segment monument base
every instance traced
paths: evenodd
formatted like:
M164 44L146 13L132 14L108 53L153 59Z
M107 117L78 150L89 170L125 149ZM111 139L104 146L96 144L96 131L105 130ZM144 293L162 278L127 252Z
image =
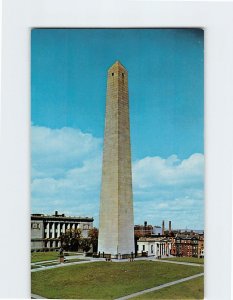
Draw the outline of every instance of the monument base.
M96 257L96 254L95 257L103 258L108 259L120 259L118 260L125 259L135 258L135 254L132 252L128 254L122 254L120 253L116 254L112 254L101 252L103 253L99 253Z

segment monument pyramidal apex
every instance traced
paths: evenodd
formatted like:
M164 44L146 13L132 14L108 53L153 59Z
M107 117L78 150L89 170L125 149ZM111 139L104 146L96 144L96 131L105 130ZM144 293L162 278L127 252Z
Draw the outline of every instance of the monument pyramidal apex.
M134 228L133 207L132 184L131 156L130 135L129 109L128 88L128 72L120 62L116 61L108 70L107 81L107 89L106 108L104 141L102 175L102 180L100 206L100 221L99 228L98 251L101 253L111 254L113 258L125 254L130 254L134 251Z

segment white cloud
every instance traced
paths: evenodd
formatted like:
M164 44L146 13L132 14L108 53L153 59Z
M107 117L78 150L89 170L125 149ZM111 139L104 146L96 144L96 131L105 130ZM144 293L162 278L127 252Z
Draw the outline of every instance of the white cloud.
M77 129L68 128L54 129L44 127L32 126L32 184L31 188L33 212L50 213L56 210L71 215L93 216L98 226L99 202L101 179L102 147L102 140L94 137L90 134L84 133ZM163 219L172 221L174 226L203 228L203 187L204 165L204 155L196 153L183 160L174 155L167 158L155 157L146 157L133 163L133 180L135 223L141 223L145 220L155 225L159 225Z
M99 193L101 176L101 166L100 159L93 159L84 162L83 166L66 171L62 177L58 178L40 178L32 180L32 188L31 186L34 208L39 212L44 212L48 213L56 210L67 213L67 215L79 215L92 217L93 215L97 220L98 216Z
M204 155L199 153L195 153L188 158L183 160L179 159L175 154L166 159L159 157L146 157L133 163L133 179L134 201L136 223L141 223L140 214L150 222L156 221L159 225L162 219L173 221L174 226L181 227L188 227L203 228L203 208L204 162Z
M37 178L38 177L59 176L63 174L64 170L68 170L82 164L84 160L96 157L96 154L100 153L100 151L102 140L94 137L91 134L85 133L78 129L65 127L60 129L53 129L45 127L36 126L32 126L31 134L32 148L31 152L32 154L32 176Z
M88 161L84 161L83 166L68 170L69 171L64 171L63 176L56 178L49 177L45 178L37 178L33 179L32 184L32 192L38 196L45 197L63 197L65 202L65 198L69 195L71 198L79 199L81 195L90 193L96 190L96 189L100 184L100 180L101 176L100 167L101 166L100 159L91 159ZM84 200L83 198L79 200Z
M68 128L54 129L36 126L32 126L32 181L31 185L32 205L33 212L51 213L55 210L73 215L93 216L98 217L98 213L99 194L101 175L102 145L102 140L94 137L90 134L84 133L78 129Z
M170 156L166 159L159 157L147 157L133 163L133 181L135 189L144 189L152 187L165 186L177 186L197 185L202 184L204 172L204 155L197 153L192 155L187 159L181 160L175 155Z

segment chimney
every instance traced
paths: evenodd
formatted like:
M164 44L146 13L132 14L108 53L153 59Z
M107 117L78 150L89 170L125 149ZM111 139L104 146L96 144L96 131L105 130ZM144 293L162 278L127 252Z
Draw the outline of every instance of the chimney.
M147 225L147 221L144 221L144 227L148 226Z
M172 230L171 227L171 221L169 221L169 232L170 234Z
M165 223L163 219L162 224L162 235L164 235L165 229Z
M55 216L58 216L58 211L55 211Z

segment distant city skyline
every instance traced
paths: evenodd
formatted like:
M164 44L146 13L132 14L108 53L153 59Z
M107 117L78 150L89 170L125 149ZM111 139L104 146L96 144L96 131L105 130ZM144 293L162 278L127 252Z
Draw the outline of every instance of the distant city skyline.
M100 188L106 93L107 70L117 59L128 69L133 181L135 224L141 224L145 221L153 225L161 225L162 220L171 220L174 228L204 229L204 195L203 191L204 181L204 74L203 70L204 62L203 30L195 29L33 29L32 34L31 78L32 166L32 213L50 213L57 210L68 215L81 215L94 217L96 227L98 222Z

